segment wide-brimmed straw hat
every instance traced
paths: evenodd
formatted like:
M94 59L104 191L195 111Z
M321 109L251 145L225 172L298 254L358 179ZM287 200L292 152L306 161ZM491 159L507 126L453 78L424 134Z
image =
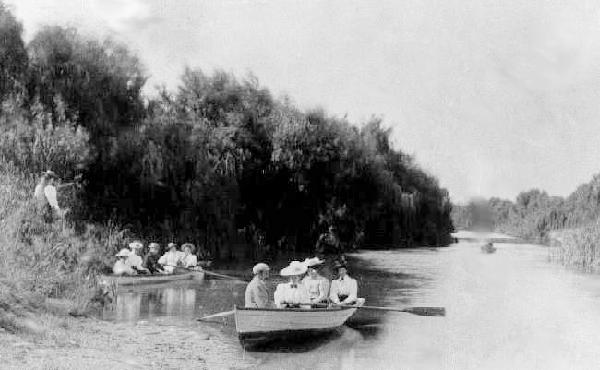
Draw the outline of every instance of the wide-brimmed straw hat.
M320 259L319 257L316 257L312 258L306 258L304 262L304 264L308 267L314 267L322 264L326 261Z
M192 254L193 253L195 252L195 245L191 243L185 243L183 244L182 244L181 248L182 252L185 248L190 248Z
M131 253L128 249L124 248L123 248L114 256L121 257L129 257Z
M55 179L59 178L57 174L53 171L52 170L48 170L44 172L42 172L42 174L43 176L49 178L55 178Z
M298 261L292 261L289 265L281 270L280 273L281 276L292 276L304 274L307 270L307 266L302 262Z
M143 248L143 244L139 241L134 241L128 244L129 248L133 250L134 249L141 249Z
M257 275L259 272L264 271L269 271L270 269L268 265L264 263L258 263L253 267L252 271L254 275Z

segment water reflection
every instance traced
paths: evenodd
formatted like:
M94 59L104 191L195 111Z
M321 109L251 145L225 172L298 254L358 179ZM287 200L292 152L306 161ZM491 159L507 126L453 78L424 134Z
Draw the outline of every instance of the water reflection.
M115 315L125 321L135 321L139 317L141 309L142 296L135 292L123 292L118 295L115 311Z
M118 291L116 306L104 308L103 316L105 319L125 322L135 322L142 319L151 319L165 316L182 319L191 319L196 317L198 310L198 293L199 286L189 283L173 286L168 286L162 285Z

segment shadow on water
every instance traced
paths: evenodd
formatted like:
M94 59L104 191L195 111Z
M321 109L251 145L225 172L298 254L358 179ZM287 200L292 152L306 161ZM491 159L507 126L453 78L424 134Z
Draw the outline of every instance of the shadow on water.
M274 337L268 340L263 340L256 343L244 343L244 349L251 352L287 353L301 353L313 351L327 344L333 340L339 339L342 335L342 331L338 329L330 332L317 334L317 333L301 335L280 337Z

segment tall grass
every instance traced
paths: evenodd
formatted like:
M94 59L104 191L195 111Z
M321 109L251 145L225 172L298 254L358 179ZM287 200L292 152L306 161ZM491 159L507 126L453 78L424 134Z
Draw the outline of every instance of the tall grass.
M550 233L551 257L554 260L561 263L566 266L578 268L590 272L596 272L600 271L600 220L597 220L593 223L581 228L556 231Z
M126 234L115 224L110 222L104 225L85 224L76 231L70 221L63 222L59 220L49 224L45 223L37 213L32 198L33 190L37 179L35 175L22 173L10 164L0 161L0 326L12 331L19 327L15 318L34 311L47 309L50 299L61 299L65 301L67 310L80 312L88 309L97 288L97 275L110 267L114 253L126 243Z

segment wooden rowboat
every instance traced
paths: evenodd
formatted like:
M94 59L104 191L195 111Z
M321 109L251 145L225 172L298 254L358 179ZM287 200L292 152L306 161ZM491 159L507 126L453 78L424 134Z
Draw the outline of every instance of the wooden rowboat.
M254 344L272 339L290 336L296 338L300 336L312 335L335 330L343 325L356 311L358 307L348 306L339 306L327 308L251 308L235 306L234 311L236 330L240 341L244 344ZM361 300L360 305L365 301Z
M204 272L200 270L201 271L187 271L183 273L164 275L148 275L126 276L103 275L99 277L99 283L109 285L113 284L120 285L145 285L170 282L184 280L204 280Z
M490 243L487 243L481 246L481 250L483 253L490 254L496 252L497 248L492 245L494 244Z

